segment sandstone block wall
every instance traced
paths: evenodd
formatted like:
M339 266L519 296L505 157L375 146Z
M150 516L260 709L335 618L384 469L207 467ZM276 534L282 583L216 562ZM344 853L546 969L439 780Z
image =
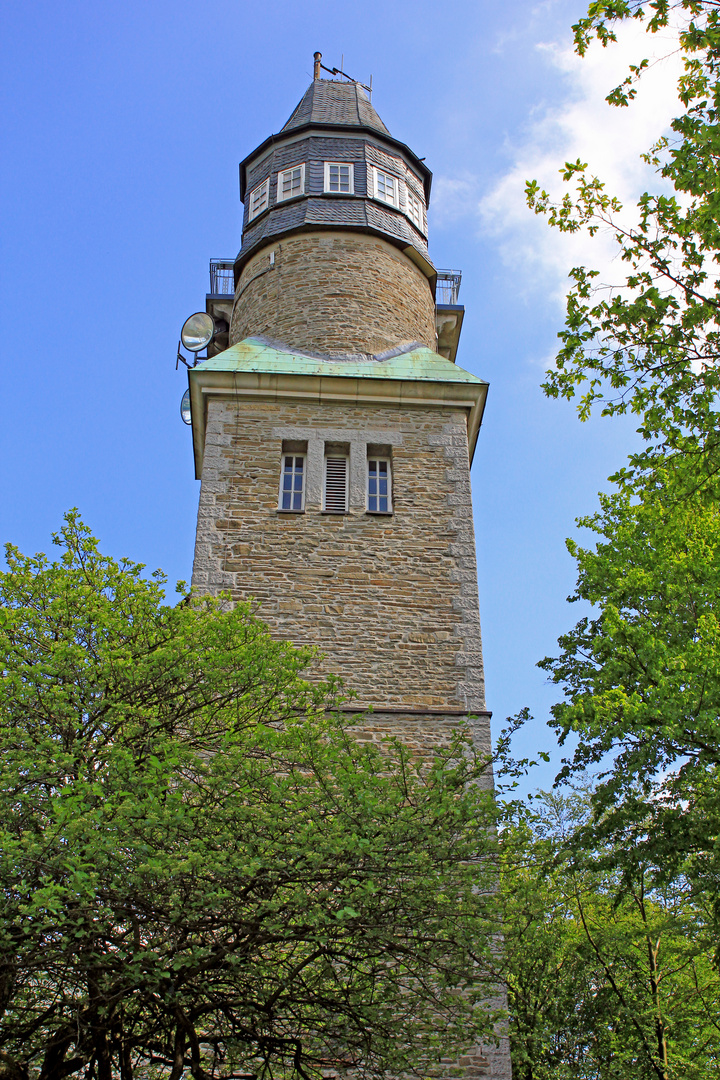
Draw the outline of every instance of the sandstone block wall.
M415 340L434 350L436 345L435 308L429 282L420 269L397 248L382 239L360 233L335 231L303 233L287 237L261 250L246 263L238 283L230 332L231 345L249 336L261 334L283 342L289 346L330 355L378 353Z
M475 1046L457 1059L443 1058L436 1075L443 1080L479 1080L485 1076L496 1080L512 1080L509 1040L504 1034L497 1044ZM488 1007L507 1008L507 1003L503 993L488 1002Z
M257 598L260 615L278 638L316 647L324 654L315 670L336 673L358 694L352 712L373 706L352 730L360 741L398 737L419 756L429 755L443 746L466 713L479 714L470 721L474 743L481 752L490 752L489 718L485 708L475 554L465 413L451 408L298 403L217 397L209 400L193 582L203 592L229 590L236 599ZM437 1080L512 1080L507 1037L497 1046L474 1046L458 1059L442 1058L437 1066ZM322 513L322 465L326 442L346 444L351 452L349 513L337 516ZM365 510L365 465L368 444L391 447L394 509L392 516L369 516ZM283 442L307 444L307 494L304 514L277 512ZM502 991L490 1006L504 1006Z
M193 581L203 592L230 589L236 598L257 598L261 616L278 636L300 645L316 645L324 655L318 670L337 673L358 696L358 704L402 711L431 710L441 714L485 708L466 423L463 411L424 407L401 408L225 399L210 400ZM347 515L322 513L322 473L325 442L344 443L350 447L350 503ZM306 506L302 515L277 512L283 440L308 444ZM392 455L394 513L385 517L365 512L365 473L368 444L390 446Z

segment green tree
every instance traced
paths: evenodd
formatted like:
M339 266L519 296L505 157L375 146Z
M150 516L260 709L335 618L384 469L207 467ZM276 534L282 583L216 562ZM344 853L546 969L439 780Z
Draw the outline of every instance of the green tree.
M175 607L163 604L162 575L145 578L141 566L104 557L86 527L72 513L56 542L63 550L58 562L8 549L8 571L0 576L0 851L0 1078L54 1080L82 1072L86 1078L179 1077L302 1076L351 1067L368 1076L428 1067L442 1055L492 1033L493 1015L477 1003L487 996L488 960L492 956L490 795L479 783L486 768L462 735L434 761L419 765L398 745L379 748L356 742L344 721L332 712L337 688L331 683L314 685L301 678L310 654L272 640L246 605L189 596Z
M627 491L601 497L601 512L580 522L600 538L593 549L568 543L580 570L574 599L588 602L595 610L560 639L561 654L540 663L565 690L565 699L551 709L562 743L571 733L577 741L573 756L563 772L600 768L603 778L595 793L596 818L605 833L629 837L633 848L639 844L670 875L681 870L702 876L706 887L714 888L720 874L720 783L720 620L720 505L707 488L689 497L677 483L678 470L658 471L656 487L646 488L641 501L633 501Z
M641 195L633 227L618 202L583 162L566 163L561 175L570 188L558 203L533 180L526 189L530 205L562 231L610 232L617 244L609 282L588 266L573 268L560 350L543 386L548 396L576 399L581 420L597 409L606 416L629 412L637 416L643 445L612 478L614 492L600 497L600 512L579 522L594 534L594 548L568 542L579 569L574 597L588 611L560 641L560 654L540 663L565 693L552 712L561 741L573 745L558 782L592 770L599 774L586 811L561 835L548 822L548 807L557 815L563 800L547 803L539 821L524 824L538 858L509 881L508 962L515 965L510 991L515 1057L526 1076L702 1078L718 1072L717 958L720 939L720 575L720 441L718 437L718 391L720 387L720 7L715 0L594 0L574 28L576 49L582 56L594 38L608 47L623 20L641 20L650 34L675 26L684 68L678 85L680 108L668 136L649 149L644 159L658 171L658 191ZM649 62L639 54L626 79L606 99L614 107L629 107ZM539 971L553 988L552 999L543 998ZM516 959L521 938L528 947L522 963Z
M579 397L579 413L585 419L597 402L606 416L629 410L638 415L649 448L634 464L647 464L650 449L717 452L716 400L720 382L719 267L720 253L720 67L720 10L714 0L593 0L586 15L573 27L577 52L583 55L594 37L606 46L616 39L614 26L627 19L643 20L650 35L676 24L684 67L678 88L682 111L671 123L671 136L662 139L644 156L658 171L662 190L657 194L644 193L638 202L636 225L622 224L619 202L580 160L566 164L562 178L575 186L558 203L533 180L527 186L528 200L537 213L547 214L552 225L564 231L605 229L615 236L619 258L614 260L615 281L599 281L598 271L585 267L573 268L560 352L543 388L550 396ZM629 106L648 61L640 56L625 81L607 97L615 107Z
M526 806L503 833L501 894L505 910L506 970L514 1080L704 1080L720 1067L720 1027L716 1016L720 979L713 957L708 898L693 893L681 879L666 887L656 884L652 866L638 853L631 870L607 845L579 851L571 841L592 810L586 793L540 795L529 812Z
M615 493L601 497L601 511L581 522L599 539L592 551L570 542L580 572L574 599L590 604L594 611L560 639L561 654L541 663L566 694L552 711L562 741L572 735L576 748L563 773L595 767L603 773L593 798L595 828L614 838L616 859L641 847L658 873L686 875L718 896L718 825L720 745L718 623L720 596L718 529L720 443L718 439L720 235L720 7L712 0L596 0L574 27L576 47L582 55L593 38L610 45L618 23L631 18L643 21L650 35L675 24L684 68L679 85L681 112L671 123L671 134L648 151L647 160L656 167L663 191L640 197L635 227L621 224L618 203L581 162L567 163L563 178L576 187L557 204L533 182L528 185L529 203L561 230L609 228L617 240L616 281L601 282L594 269L574 268L561 349L544 386L549 396L579 397L579 413L585 419L597 403L606 416L630 410L638 416L644 445L614 477ZM639 57L624 83L607 97L612 106L629 108L648 61Z

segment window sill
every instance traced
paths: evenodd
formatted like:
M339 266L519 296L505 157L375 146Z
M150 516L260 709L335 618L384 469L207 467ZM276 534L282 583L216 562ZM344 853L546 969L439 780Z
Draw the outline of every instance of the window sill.
M389 517L394 516L394 511L372 511L366 510L366 516L372 516Z
M376 203L392 209L400 213L405 217L407 216L397 203L383 198L379 196L375 195L371 197Z
M297 510L277 508L276 511L277 514L294 516L301 515L305 513L305 509Z
M342 516L349 516L349 511L342 511L322 510L320 515L338 517Z

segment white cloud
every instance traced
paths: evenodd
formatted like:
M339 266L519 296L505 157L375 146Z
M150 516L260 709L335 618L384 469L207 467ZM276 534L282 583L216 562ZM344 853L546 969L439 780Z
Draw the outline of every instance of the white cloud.
M477 213L481 196L477 179L470 172L456 177L434 176L431 207L433 224L443 226L450 224L470 214Z
M655 172L641 161L640 154L667 130L670 118L678 113L676 85L681 66L675 34L646 35L638 23L620 26L617 43L605 49L595 44L584 58L577 57L570 45L544 44L537 46L569 89L561 105L537 110L522 133L507 147L512 164L487 193L481 195L471 177L439 177L436 182L441 223L468 213L476 217L481 235L496 242L504 262L513 267L520 291L534 291L536 286L562 300L570 267L583 264L600 270L603 281L620 275L611 273L615 250L611 237L561 234L527 208L524 193L526 180L534 178L557 199L562 196L564 187L558 172L565 162L580 159L588 164L590 172L604 181L608 192L619 197L629 215L639 195L645 190L657 190L660 181ZM637 97L628 108L613 108L605 102L606 94L626 77L628 65L646 57L652 61L640 82Z

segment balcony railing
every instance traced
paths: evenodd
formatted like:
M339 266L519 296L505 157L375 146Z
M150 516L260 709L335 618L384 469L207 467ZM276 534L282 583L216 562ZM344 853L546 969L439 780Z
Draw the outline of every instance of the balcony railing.
M210 260L210 295L234 295L234 260L227 259L223 260ZM440 305L457 305L462 275L462 271L446 270L438 270L437 274L436 295L436 303Z
M437 270L436 298L436 305L457 305L462 275L462 271L446 270Z
M210 260L210 295L234 295L234 260Z

